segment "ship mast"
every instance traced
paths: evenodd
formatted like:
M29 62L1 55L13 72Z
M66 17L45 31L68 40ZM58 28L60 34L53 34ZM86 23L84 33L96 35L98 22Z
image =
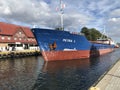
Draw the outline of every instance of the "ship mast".
M104 25L104 29L102 30L104 30L100 38L100 39L104 39L102 40L108 39L108 36L106 33L105 27ZM106 34L107 37L107 38L105 36Z
M64 24L63 20L64 10L63 12L64 6L62 0L60 0L60 19L61 17L60 21L61 25L61 30L64 30L64 27L63 22Z
M105 36L103 35L106 35L105 27L104 25L104 30L102 36L103 39L105 39Z

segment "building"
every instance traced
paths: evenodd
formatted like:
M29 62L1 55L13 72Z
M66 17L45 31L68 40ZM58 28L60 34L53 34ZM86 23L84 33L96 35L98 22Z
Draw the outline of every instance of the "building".
M11 24L0 22L0 50L4 50L2 51L9 49L9 47L13 49L14 46L14 49L18 50L25 49L31 49L37 45L37 43L34 37L34 36L31 31L29 27L26 27L17 25Z

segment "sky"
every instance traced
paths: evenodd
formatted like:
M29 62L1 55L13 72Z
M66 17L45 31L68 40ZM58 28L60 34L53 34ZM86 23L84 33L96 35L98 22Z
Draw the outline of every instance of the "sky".
M105 34L112 38L115 42L120 42L120 38L119 40L120 34L120 0L62 0L62 2L64 6L64 28L67 30L75 32L80 32L82 27L94 28L98 30L102 33L105 29ZM60 26L60 14L59 10L60 4L60 0L1 0L0 3L0 22L5 22L19 25L31 27L31 28L35 26L37 27L44 28L55 28Z

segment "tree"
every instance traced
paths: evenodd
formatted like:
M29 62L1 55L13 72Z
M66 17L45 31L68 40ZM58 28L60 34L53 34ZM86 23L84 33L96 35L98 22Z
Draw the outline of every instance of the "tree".
M100 38L102 34L100 32L94 28L90 29L89 29L91 33L91 40L94 41L95 41Z
M88 28L87 27L83 27L81 31L81 33L85 33L84 34L89 41L91 37L90 36L90 32Z
M93 41L95 41L101 37L102 35L99 31L94 28L88 29L87 27L83 27L81 30L81 33L85 33L84 34L88 40ZM107 36L103 35L103 36L107 38Z

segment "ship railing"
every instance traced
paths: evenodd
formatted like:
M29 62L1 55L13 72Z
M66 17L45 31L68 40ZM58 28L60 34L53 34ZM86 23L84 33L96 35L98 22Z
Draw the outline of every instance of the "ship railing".
M84 33L76 32L71 32L71 34L82 35L84 35Z

